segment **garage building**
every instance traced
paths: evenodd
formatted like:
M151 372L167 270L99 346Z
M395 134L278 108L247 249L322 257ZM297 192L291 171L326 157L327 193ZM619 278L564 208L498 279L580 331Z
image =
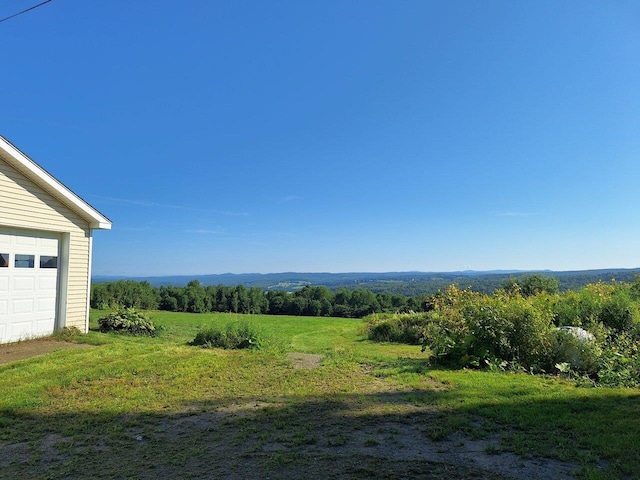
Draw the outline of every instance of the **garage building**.
M54 330L66 327L75 327L84 332L88 331L92 247L92 234L94 229L111 229L111 221L72 192L4 138L0 136L0 344L51 334Z

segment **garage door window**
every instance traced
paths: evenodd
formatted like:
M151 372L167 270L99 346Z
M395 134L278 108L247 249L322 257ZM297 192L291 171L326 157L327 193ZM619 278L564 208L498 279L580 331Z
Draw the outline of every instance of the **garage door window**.
M15 268L34 268L34 255L15 254Z
M9 263L9 254L1 253L0 254L0 268L4 267L8 267Z
M57 256L40 256L40 268L57 268Z

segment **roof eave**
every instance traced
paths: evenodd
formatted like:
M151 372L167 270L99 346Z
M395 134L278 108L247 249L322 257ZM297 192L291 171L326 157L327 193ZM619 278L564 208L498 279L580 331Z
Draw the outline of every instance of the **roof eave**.
M38 183L44 186L68 206L74 210L87 220L91 228L96 229L111 229L112 222L65 186L59 181L2 136L0 136L0 149L5 151L18 169L29 176Z
M112 226L112 222L94 222L89 224L92 229L99 229L110 230Z

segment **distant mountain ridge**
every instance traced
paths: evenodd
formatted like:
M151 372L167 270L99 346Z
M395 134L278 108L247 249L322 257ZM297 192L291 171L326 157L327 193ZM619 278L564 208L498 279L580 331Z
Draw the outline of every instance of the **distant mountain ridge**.
M322 272L288 272L261 274L257 273L159 276L93 276L92 281L96 283L123 280L146 281L155 286L183 286L195 279L203 285L224 285L233 286L242 284L248 288L255 287L267 290L271 289L293 291L308 285L317 286L325 286L333 290L344 288L352 289L359 288L370 290L379 293L399 293L406 295L429 294L454 283L461 287L489 293L502 286L508 278L537 274L553 276L558 280L561 290L576 289L590 283L601 281L632 281L636 275L640 275L640 267L630 269L605 269L574 271L528 270L505 270L477 271L469 270L454 272L422 272L418 271L373 273L367 272L334 273Z

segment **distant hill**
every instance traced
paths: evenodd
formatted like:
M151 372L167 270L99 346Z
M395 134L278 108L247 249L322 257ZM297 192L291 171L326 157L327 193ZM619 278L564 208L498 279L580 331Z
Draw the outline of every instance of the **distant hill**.
M277 290L294 291L308 285L316 286L323 285L335 291L342 288L353 289L357 288L370 290L376 293L397 293L409 296L433 293L452 284L482 292L490 293L499 288L510 278L517 278L536 273L555 277L558 281L561 290L578 289L587 284L599 281L632 281L636 275L640 275L640 268L633 269L609 269L574 271L530 271L508 270L481 271L439 272L397 272L375 273L356 272L350 273L304 273L292 272L261 274L220 274L142 277L94 276L91 280L96 283L121 280L147 281L154 286L185 286L189 281L197 280L204 285L226 285L233 286L241 284L248 288L257 287L267 290Z

